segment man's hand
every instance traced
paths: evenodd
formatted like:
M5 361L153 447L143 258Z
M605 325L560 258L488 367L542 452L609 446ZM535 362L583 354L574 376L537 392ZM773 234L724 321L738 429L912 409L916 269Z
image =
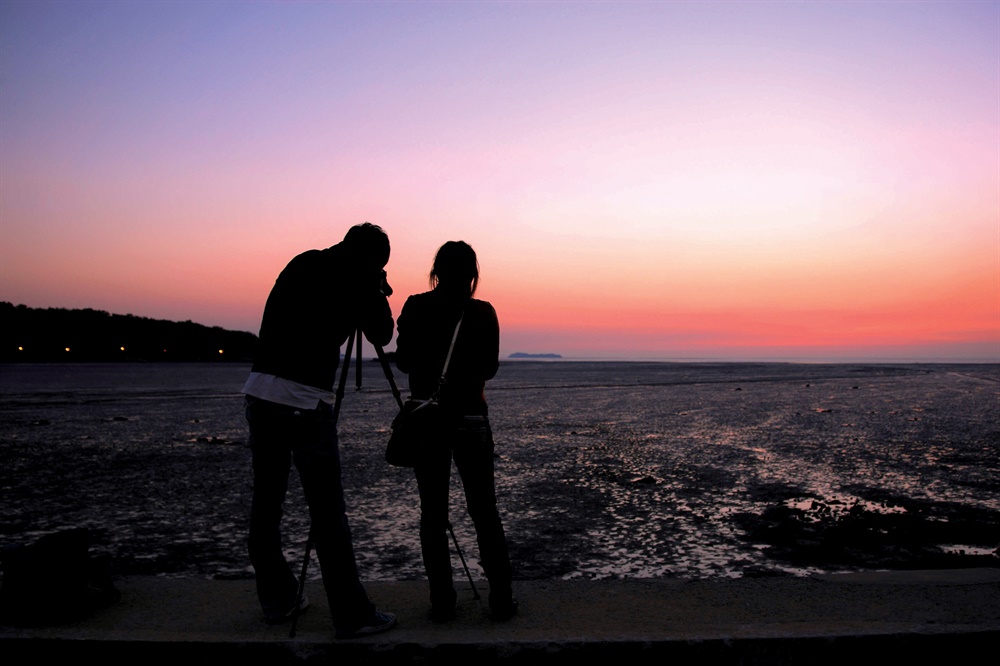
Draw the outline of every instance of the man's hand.
M393 291L391 287L387 281L387 274L385 270L382 269L380 279L379 290L383 295L387 297L392 295Z

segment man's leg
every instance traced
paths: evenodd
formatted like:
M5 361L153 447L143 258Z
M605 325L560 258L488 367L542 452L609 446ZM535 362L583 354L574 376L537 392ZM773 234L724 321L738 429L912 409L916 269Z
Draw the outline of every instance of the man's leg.
M369 621L375 610L359 578L344 498L337 436L330 406L324 403L319 409L312 412L309 435L296 444L293 456L301 478L312 521L312 532L323 580L335 626L340 630Z
M297 589L296 579L282 553L280 524L291 462L288 438L295 435L289 431L291 408L248 396L246 403L246 415L250 429L250 445L253 457L253 490L248 547L251 562L254 568L258 597L266 617L277 618L287 613L295 604Z

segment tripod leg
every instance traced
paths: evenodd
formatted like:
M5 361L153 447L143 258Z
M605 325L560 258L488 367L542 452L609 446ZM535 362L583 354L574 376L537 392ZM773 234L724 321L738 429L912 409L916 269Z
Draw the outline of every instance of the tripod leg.
M390 385L391 390L396 401L401 409L403 406L403 401L399 390L396 384L390 367L387 359L381 346L375 345L374 347L379 361L382 367L385 376Z
M362 341L363 337L359 328L356 332L356 340L357 346L355 358L356 384L356 390L361 390L362 386Z
M474 595L474 600L479 600L481 597L475 585L462 551L459 545L451 522L449 520L448 525L448 529L457 552L459 556Z
M346 344L343 365L337 390L333 414L333 423L337 423L345 389L347 375L351 357L351 352L355 338L356 332L352 332L349 337Z

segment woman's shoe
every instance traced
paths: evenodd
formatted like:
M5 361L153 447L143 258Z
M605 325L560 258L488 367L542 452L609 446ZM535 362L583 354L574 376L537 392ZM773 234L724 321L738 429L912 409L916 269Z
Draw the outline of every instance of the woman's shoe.
M444 623L454 620L456 616L456 609L454 605L449 606L432 606L430 613L430 618L433 623Z
M441 623L450 621L456 618L457 593L450 584L447 586L440 586L436 589L432 589L430 596L431 605L430 618L434 623Z
M518 606L517 600L510 596L502 597L498 599L491 594L489 603L490 609L490 616L492 620L497 621L508 620L517 614Z

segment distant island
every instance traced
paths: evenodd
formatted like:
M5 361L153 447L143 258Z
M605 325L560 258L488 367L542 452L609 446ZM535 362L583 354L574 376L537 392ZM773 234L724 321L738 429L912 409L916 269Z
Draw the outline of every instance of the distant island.
M0 301L0 362L75 361L99 362L116 361L247 361L251 359L257 338L253 333L206 326L189 321L179 322L116 314L91 309L31 308Z
M509 354L508 359L560 359L563 357L559 354L551 353L534 353L517 352Z

